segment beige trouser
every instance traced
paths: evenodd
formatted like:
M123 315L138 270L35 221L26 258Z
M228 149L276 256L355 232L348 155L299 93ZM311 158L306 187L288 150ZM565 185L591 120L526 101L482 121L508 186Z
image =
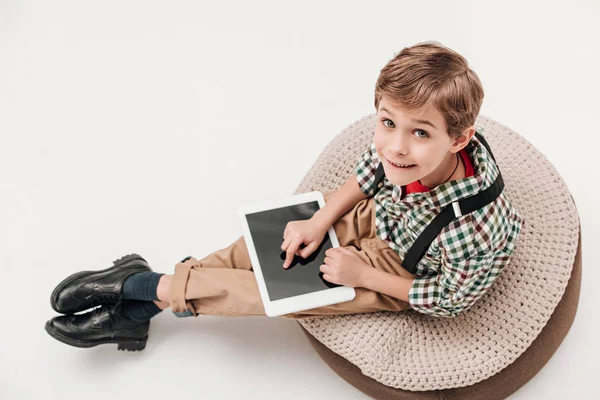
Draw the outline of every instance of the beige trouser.
M175 271L170 288L170 304L172 312L178 317L203 315L224 316L266 316L244 238L242 235L230 246L212 253L200 260L193 258L176 264ZM340 245L349 249L374 268L405 277L415 277L401 266L401 260L395 251L383 241L376 237L374 201L373 196L361 201L333 224ZM283 315L282 318L301 319L332 315L375 312L384 310L401 311L411 307L405 301L361 287L356 287L356 297L350 301ZM326 202L334 192L324 195Z

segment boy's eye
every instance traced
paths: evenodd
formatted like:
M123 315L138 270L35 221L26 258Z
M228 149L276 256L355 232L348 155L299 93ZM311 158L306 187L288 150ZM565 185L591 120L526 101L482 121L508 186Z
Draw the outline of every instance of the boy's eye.
M393 128L394 123L391 120L384 118L382 121L384 125L385 126L389 128ZM389 122L393 125L391 126L386 125L386 122Z
M421 132L425 134L426 135L422 137L427 137L430 135L425 131L420 129L416 129L415 132Z
M388 128L394 128L394 122L386 118L385 117L382 121L383 125ZM416 129L415 132L421 132L425 135L423 136L420 137L429 137L429 134L425 131L421 129ZM391 125L391 126L386 124L388 121Z

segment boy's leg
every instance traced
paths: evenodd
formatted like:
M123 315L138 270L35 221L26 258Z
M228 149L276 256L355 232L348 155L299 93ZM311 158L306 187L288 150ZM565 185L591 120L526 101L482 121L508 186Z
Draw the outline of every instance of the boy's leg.
M230 246L212 253L200 260L191 258L182 263L177 263L170 287L169 293L171 310L178 316L216 315L223 316L266 316L244 239L242 235ZM374 211L373 197L360 202L351 210L333 224L341 246L348 248L375 268L400 275L411 275L401 267L401 261L397 254L375 235ZM392 297L363 288L356 288L356 298L350 301L291 314L287 314L281 317L296 319L333 315L383 311L381 310L398 311L409 308L408 303ZM331 193L324 196L327 201Z
M226 248L214 252L200 260L191 258L182 263L177 263L169 288L169 302L173 313L177 316L207 315L236 316L266 315L264 309L243 236Z

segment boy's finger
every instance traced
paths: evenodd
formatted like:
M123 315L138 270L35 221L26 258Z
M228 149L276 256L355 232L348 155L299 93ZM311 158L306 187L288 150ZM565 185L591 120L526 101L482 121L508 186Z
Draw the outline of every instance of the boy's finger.
M281 246L281 250L284 251L286 251L287 250L289 245L291 241L291 238L288 237L287 239L284 239L284 241Z
M299 246L302 241L303 240L297 239L291 243L287 248L286 253L286 259L283 266L286 268L290 265L294 257L295 253Z
M313 252L316 248L318 244L314 243L311 243L311 244L302 250L300 256L304 258L308 257L309 255L313 253Z

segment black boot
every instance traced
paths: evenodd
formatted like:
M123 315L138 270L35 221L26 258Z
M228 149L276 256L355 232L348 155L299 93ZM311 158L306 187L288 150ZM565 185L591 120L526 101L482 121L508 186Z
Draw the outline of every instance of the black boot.
M73 274L60 282L51 294L51 306L57 313L70 314L86 310L95 306L102 305L115 304L121 300L122 289L124 281L131 275L139 272L152 271L146 261L139 254L131 254L114 261L113 266L104 270L96 271L84 271Z
M150 324L150 320L142 322L132 321L122 317L120 311L120 302L113 306L102 306L83 314L58 316L46 322L45 329L51 336L60 341L71 346L87 348L103 344L117 343L118 350L139 351L145 349Z

